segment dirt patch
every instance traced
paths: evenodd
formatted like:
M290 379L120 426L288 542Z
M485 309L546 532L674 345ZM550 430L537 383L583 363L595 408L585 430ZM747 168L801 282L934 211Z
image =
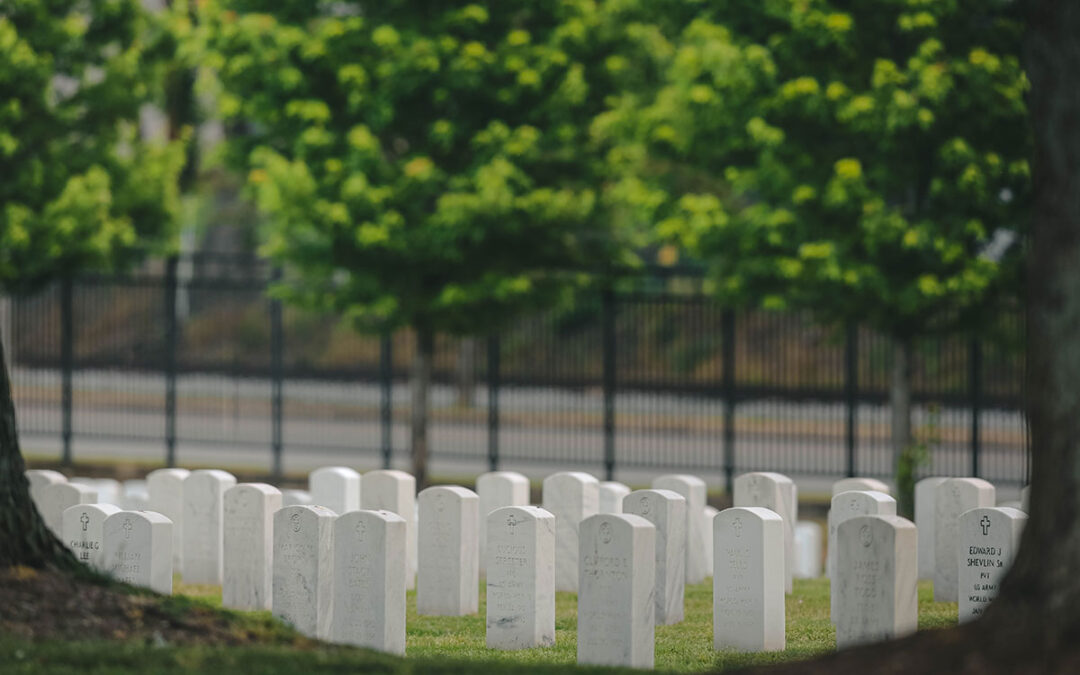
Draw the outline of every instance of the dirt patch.
M45 640L91 640L100 639L140 641L158 645L213 645L284 644L300 647L312 646L313 642L282 627L271 619L246 616L220 610L183 597L171 597L132 591L122 586L101 584L53 571L14 567L0 570L0 633L34 641Z

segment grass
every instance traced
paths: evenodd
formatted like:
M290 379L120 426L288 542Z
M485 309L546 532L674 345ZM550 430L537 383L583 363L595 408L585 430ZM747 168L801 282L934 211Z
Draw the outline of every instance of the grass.
M569 593L556 594L556 647L503 653L485 647L484 594L481 590L479 614L463 617L417 616L415 609L415 592L409 592L407 603L407 659L400 659L355 648L317 645L307 650L275 645L248 647L168 647L119 642L28 643L0 637L0 671L7 673L144 673L215 672L276 674L317 672L336 673L460 673L480 671L492 673L543 673L567 671L576 661L576 595ZM783 652L752 654L712 651L711 582L687 588L684 622L655 628L655 666L658 671L696 672L809 658L835 649L835 631L829 620L829 587L827 579L796 580L793 594L787 597L787 648ZM919 586L919 629L947 627L956 624L956 603L934 603L929 582ZM174 601L220 607L220 588L176 584ZM236 622L250 629L254 627L270 641L288 631L274 627L267 612L236 613ZM626 672L615 669L598 669L598 672Z

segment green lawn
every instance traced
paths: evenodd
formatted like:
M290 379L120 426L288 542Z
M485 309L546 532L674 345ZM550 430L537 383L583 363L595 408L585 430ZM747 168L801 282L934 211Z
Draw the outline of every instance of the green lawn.
M85 673L202 672L303 673L312 672L387 673L470 672L482 663L485 672L557 672L576 661L576 596L559 592L556 607L556 647L512 652L489 651L485 646L484 596L481 592L479 614L466 617L421 617L415 613L415 593L408 594L407 658L403 660L358 649L322 646L307 650L281 646L249 647L158 647L119 642L55 643L30 644L0 637L0 671L19 673ZM692 586L686 592L686 619L680 624L656 628L656 670L688 672L805 658L834 649L834 630L829 620L828 580L795 580L795 593L787 598L787 648L784 652L761 654L716 653L712 650L711 583ZM928 582L919 585L920 629L955 625L957 608L955 603L934 603ZM217 588L178 585L175 592L198 598L197 602L220 605L220 592ZM265 626L267 613L255 613L237 619Z

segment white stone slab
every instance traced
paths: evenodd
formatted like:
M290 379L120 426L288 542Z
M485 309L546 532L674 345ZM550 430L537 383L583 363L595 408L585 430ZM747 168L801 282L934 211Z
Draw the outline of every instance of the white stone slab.
M868 515L896 515L896 501L890 496L884 493L873 491L849 491L835 495L831 501L831 506L828 516L828 538L827 567L830 578L835 578L836 568L836 557L838 549L836 536L839 525L851 518ZM837 587L834 583L830 588L830 615L834 623L836 619Z
M934 550L935 536L935 498L937 487L947 479L946 477L928 477L917 482L914 491L914 519L918 532L918 557L919 579L933 579L936 562Z
M642 668L652 668L654 664L655 603L653 597L655 581L655 527L642 517L631 514L597 514L584 519L579 526L579 573L577 663Z
M655 540L655 570L656 576L655 589L656 625L668 625L682 622L684 615L685 563L687 536L686 499L674 491L659 489L633 491L624 498L622 512L640 516L653 524L656 529Z
M414 477L406 472L397 470L374 470L363 475L361 481L361 507L366 510L385 510L401 516L406 524L406 558L407 568L405 578L406 588L410 590L415 589L417 561L416 486Z
M583 472L560 472L548 476L544 479L542 489L542 507L556 517L556 590L578 592L579 526L582 520L599 512L599 483L595 477Z
M343 514L334 522L334 585L330 638L332 642L355 645L404 656L406 645L406 589L407 523L400 515L387 510L360 510ZM366 495L368 486L362 487Z
M198 470L191 472L183 481L183 491L182 540L183 544L182 577L185 584L198 584L221 585L223 580L223 501L225 491L236 484L235 476L220 470Z
M706 564L706 573L709 578L712 577L714 565L713 557L714 553L713 530L713 520L720 511L714 507L706 505L703 510L702 535L703 548L705 552Z
M52 470L33 469L25 471L25 475L29 483L29 489L31 498L39 512L41 511L40 499L42 492L46 486L53 484L63 483L67 482L67 477L60 473Z
M96 478L77 476L69 479L69 483L84 485L96 491L98 503L106 503L116 505L122 507L122 486L119 481L109 478Z
M1021 509L1026 513L1030 513L1030 486L1026 486L1021 489L1020 497Z
M229 488L224 495L224 535L222 605L228 608L247 610L272 610L273 514L282 507L282 493L275 487L260 483L242 483Z
M935 493L935 543L934 600L938 602L958 602L959 516L972 508L993 507L995 503L995 489L989 482L976 478L949 478L937 487Z
M309 475L309 489L314 504L330 509L339 515L351 511L358 510L361 505L361 477L359 473L348 467L334 466L336 467L322 467L313 471Z
M795 578L811 579L821 577L823 572L823 542L822 527L815 521L800 521L796 524L795 533L796 564L794 571Z
M313 500L310 492L304 490L290 489L282 491L282 506L305 505L313 505Z
M1022 532L1027 520L1027 515L1019 509L1005 507L987 508L970 509L961 515L959 521L958 579L959 591L958 614L961 623L979 618L997 595L1001 580L1011 566L1019 548Z
M173 577L172 562L172 522L160 513L148 511L119 511L107 517L103 526L104 566L113 577L123 582L148 588L162 594L171 594Z
M687 534L685 584L701 584L709 574L706 566L707 558L704 548L704 541L700 533L704 526L704 509L706 501L706 484L701 478L687 474L670 474L654 478L651 484L651 488L670 490L682 495L686 501L686 509L687 521L685 530Z
M625 496L631 493L630 487L618 481L601 481L598 486L598 513L622 513L623 500Z
M39 511L47 526L55 536L62 539L63 535L62 520L63 514L66 509L77 504L93 504L98 503L97 493L94 489L83 484L67 483L54 483L45 486L41 491Z
M183 534L183 482L190 473L187 469L175 468L165 468L150 472L146 477L146 483L149 500L148 510L160 513L171 520L173 524L173 572L182 572Z
M785 574L785 593L791 593L793 588L794 559L794 526L797 521L797 491L794 483L789 477L773 472L753 472L740 475L734 480L733 505L737 507L767 507L780 515L784 522L785 540L784 544Z
M891 495L891 491L887 483L877 479L861 477L849 477L834 482L832 486L832 497L844 492L855 491L873 491Z
M62 540L80 561L100 571L106 571L103 541L104 522L107 517L119 511L119 507L109 504L79 504L66 508L62 515Z
M915 525L906 519L892 515L855 517L842 523L837 532L837 569L833 582L837 587L836 641L839 648L901 637L916 631L918 618L917 595L917 535Z
M521 506L528 505L530 500L530 483L527 477L517 472L505 471L495 471L480 475L475 482L479 499L479 563L480 573L484 575L486 568L486 530L487 518L494 510L508 506Z
M555 516L538 506L504 506L487 515L488 545L487 549L486 642L488 648L507 650L553 646L555 642Z
M782 517L773 510L762 507L733 507L720 512L714 519L713 633L715 650L764 651L784 650L786 644L784 582L784 526Z
M329 639L332 620L333 568L333 526L337 514L325 507L296 505L281 508L274 514L272 604L273 614L294 626L301 634L322 639Z
M459 486L434 486L421 491L419 495L419 547L416 601L418 615L460 616L476 613L478 609L479 580L477 554L479 499L475 492Z

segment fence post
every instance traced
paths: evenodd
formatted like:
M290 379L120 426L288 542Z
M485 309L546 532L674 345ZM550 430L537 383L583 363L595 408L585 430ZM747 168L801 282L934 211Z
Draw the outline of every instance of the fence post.
M487 342L488 438L488 471L497 471L499 463L499 429L500 415L499 404L500 382L500 342L497 335L490 335Z
M980 469L980 422L982 379L982 355L981 344L978 338L973 337L969 344L969 390L971 413L970 447L971 451L971 476L978 477Z
M386 332L381 336L380 345L380 419L382 464L384 469L390 469L392 464L392 393L393 379L392 356L392 336L391 332Z
M272 435L271 439L272 459L272 478L274 482L280 482L283 472L283 360L284 338L282 303L277 298L271 299L269 308L271 328L270 340L271 356L272 414ZM281 279L282 269L276 266L272 272L272 279L275 283Z
M603 426L605 479L609 481L614 480L615 460L615 399L616 379L615 368L616 362L615 303L613 290L609 287L602 292L601 299L602 328L603 406Z
M729 308L722 311L722 382L724 399L723 454L723 465L725 477L725 488L728 495L733 495L735 464L735 408L736 404L735 367L735 312Z
M178 285L177 280L178 256L170 256L166 262L165 305L166 332L165 359L165 430L166 466L171 467L175 466L176 426L176 384L178 323L177 318L177 295Z
M74 338L73 313L73 281L71 276L64 276L61 283L61 353L62 387L62 464L69 467L72 463L72 444L73 426L72 422L73 408L73 393L72 389L73 369L73 342Z
M857 408L858 370L858 334L857 325L853 322L849 322L846 327L845 348L845 388L846 428L845 432L847 460L846 475L853 478L856 474L856 430Z

